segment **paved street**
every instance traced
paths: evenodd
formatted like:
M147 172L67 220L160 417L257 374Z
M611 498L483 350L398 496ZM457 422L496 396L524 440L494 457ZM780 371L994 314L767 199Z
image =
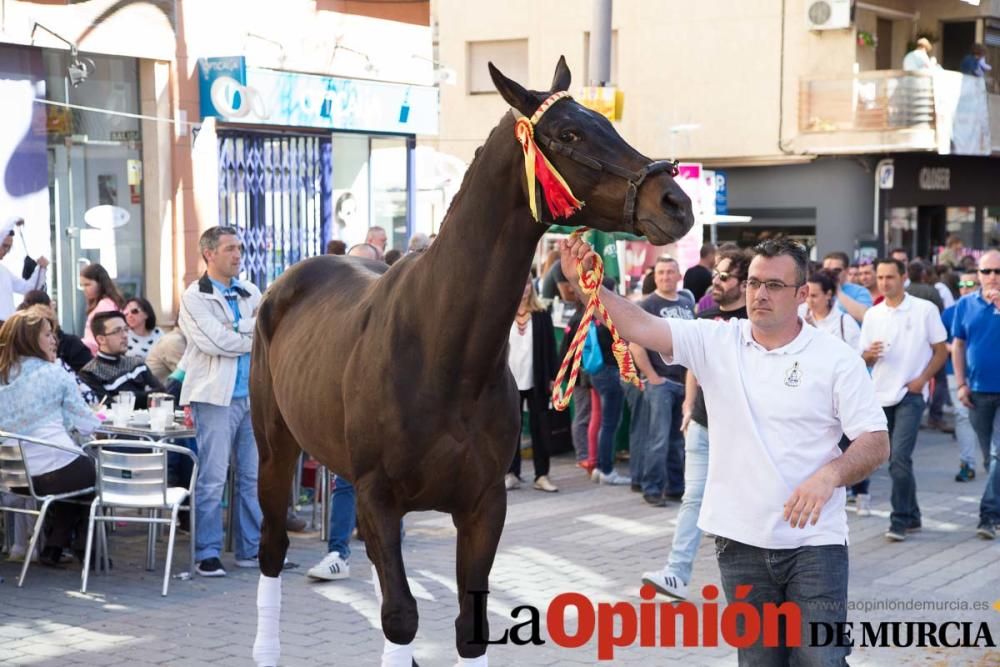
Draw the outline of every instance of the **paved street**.
M144 541L134 527L118 533L112 547L115 568L110 576L92 576L89 594L79 594L79 567L56 571L34 565L23 589L16 588L16 566L0 563L0 664L69 667L76 665L248 665L255 626L256 571L233 568L231 554L224 560L231 575L223 580L172 580L169 598L159 597L160 573L142 571ZM494 637L512 625L509 610L526 603L543 609L558 592L577 591L596 601L638 602L638 573L659 566L669 547L678 505L654 510L623 487L599 487L587 481L566 456L555 459L552 478L563 490L550 496L527 488L511 492L507 524L492 576L490 606ZM887 527L889 482L885 467L873 478L875 517L858 518L851 513L851 598L854 603L916 600L993 603L1000 598L1000 541L987 542L974 537L983 474L974 483L954 483L958 450L949 436L922 432L916 455L924 530L901 544L888 544L881 535ZM364 545L355 543L351 580L320 584L309 581L303 573L326 552L315 533L293 537L289 558L302 566L285 574L282 637L284 665L377 665L382 642ZM407 517L404 549L412 588L420 606L420 629L416 642L416 659L424 666L453 665L454 575L454 530L447 516L428 513ZM1000 649L854 648L851 665L1000 665ZM616 651L615 664L735 665L735 651L727 648L632 648ZM595 664L596 642L578 648L495 646L488 652L494 665L540 665ZM994 640L1000 642L1000 611L864 611L854 610L849 620L988 621ZM703 541L695 569L693 591L720 580L711 543ZM175 573L187 568L187 536L179 537Z

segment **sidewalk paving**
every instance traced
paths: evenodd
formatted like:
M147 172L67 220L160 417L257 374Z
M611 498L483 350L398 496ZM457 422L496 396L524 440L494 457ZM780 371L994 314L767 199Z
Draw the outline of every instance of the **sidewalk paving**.
M255 631L257 571L236 569L230 553L223 560L230 574L223 579L172 580L169 598L159 596L164 546L161 541L156 572L144 572L144 536L131 525L115 535L111 550L115 567L111 574L91 576L88 595L79 593L79 566L54 570L33 564L23 589L16 588L17 564L0 564L0 665L70 667L82 665L252 666L250 651ZM543 611L555 595L573 590L598 601L638 603L639 573L660 567L667 557L679 503L660 509L650 507L627 488L592 485L566 456L553 460L552 478L562 491L548 495L526 487L510 493L507 523L492 573L489 606L494 639L514 624L509 612L519 605L534 605ZM860 519L850 512L851 603L913 600L992 605L1000 598L1000 540L984 541L974 535L985 476L979 468L975 482L956 484L957 447L950 436L922 430L915 455L924 529L900 544L887 543L890 482L885 465L872 479L874 516ZM363 543L352 543L351 579L319 584L308 579L304 572L325 554L325 547L314 533L293 536L288 558L301 566L285 573L282 619L283 665L378 665L382 644L378 611ZM419 604L420 626L416 641L416 659L423 667L455 664L454 618L457 613L454 573L455 531L447 514L423 513L407 516L404 552L412 590ZM1000 665L1000 649L922 648L855 648L849 660L852 665ZM542 646L494 645L488 651L494 665L597 665L596 640L576 649L561 648L550 642L542 616ZM735 665L735 650L728 648L639 648L616 649L613 664ZM849 621L987 621L994 640L1000 644L1000 610L851 610ZM696 604L705 584L720 585L713 544L703 539L690 591ZM187 536L178 536L173 572L187 570Z

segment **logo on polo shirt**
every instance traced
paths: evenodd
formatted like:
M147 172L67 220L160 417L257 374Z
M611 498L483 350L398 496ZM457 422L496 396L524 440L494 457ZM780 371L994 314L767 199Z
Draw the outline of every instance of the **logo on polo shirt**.
M802 379L802 374L798 362L794 362L793 366L786 372L784 382L787 387L796 387L800 386Z

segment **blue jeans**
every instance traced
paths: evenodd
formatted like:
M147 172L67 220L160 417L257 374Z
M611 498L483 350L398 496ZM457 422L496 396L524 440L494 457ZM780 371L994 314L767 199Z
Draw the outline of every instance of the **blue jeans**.
M709 438L708 429L695 421L691 421L685 434L685 461L684 492L677 520L677 524L667 565L667 569L681 579L686 584L690 584L692 568L703 532L697 527L707 477L709 450Z
M978 443L978 436L970 421L970 410L957 398L957 384L954 375L948 375L948 386L951 400L954 410L955 420L954 424L955 436L959 446L960 461L974 469L976 464L975 449ZM989 444L983 449L984 463L988 471L989 463Z
M623 381L622 385L625 399L630 411L629 438L629 466L630 476L634 484L638 483L641 476L644 454L644 440L647 427L645 421L647 415L644 404L644 392L638 387Z
M624 393L619 378L619 370L614 366L605 365L602 370L591 376L592 385L597 389L601 403L601 422L598 443L598 455L597 468L603 473L607 474L613 471L614 466L613 455L615 435L621 418Z
M820 622L832 625L847 620L848 552L846 545L807 546L794 549L762 549L721 537L716 537L716 552L724 591L729 604L735 602L736 586L752 585L748 595L740 600L750 603L762 619L764 603L780 604L790 601L798 605L801 613L801 647L786 647L785 632L779 632L779 647L763 646L763 631L754 646L738 649L738 664L742 667L783 667L787 665L820 666L846 666L846 657L850 652L849 646L810 646L810 624ZM743 633L745 621L742 614L737 619L738 632Z
M883 408L887 418L890 443L889 471L892 482L890 528L897 531L920 525L921 515L917 499L916 481L913 471L912 454L916 443L921 417L926 403L921 394L907 393L898 404Z
M220 557L223 545L223 527L221 503L231 458L235 465L233 504L228 510L233 513L235 555L237 559L248 559L257 556L260 538L261 512L257 496L258 454L251 424L248 398L233 399L229 407L197 402L191 402L198 445L199 467L196 485L196 559L200 561L209 558Z
M1000 452L1000 393L992 393L972 392L971 400L974 406L969 412L971 422L984 452L989 451L989 456L986 460L989 470L980 508L980 524L1000 525Z
M684 492L684 437L680 430L682 418L682 406L685 392L683 385L668 380L658 386L647 382L645 393L646 419L645 447L641 482L643 494L657 496L666 495L681 496Z
M350 537L356 522L356 492L354 486L347 480L339 476L334 475L334 488L331 494L331 500L328 541L328 552L337 551L345 562L350 558Z

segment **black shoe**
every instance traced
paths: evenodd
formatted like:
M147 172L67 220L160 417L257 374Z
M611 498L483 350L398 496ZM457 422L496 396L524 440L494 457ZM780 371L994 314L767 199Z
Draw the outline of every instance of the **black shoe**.
M668 493L664 495L665 499L675 501L681 501L683 497L683 492L678 494L676 493Z
M978 527L976 532L979 537L986 540L992 540L996 538L996 529L994 525L983 521Z
M53 546L46 546L39 555L39 562L46 566L58 568L62 567L62 548Z
M655 495L651 494L643 494L643 500L649 505L655 507L666 507L667 503L666 499L660 496Z
M640 484L636 484L634 483L630 485L630 490L633 492L640 493L642 492L642 488Z
M199 562L196 567L197 574L206 577L225 577L227 574L219 558L214 557L205 559Z

